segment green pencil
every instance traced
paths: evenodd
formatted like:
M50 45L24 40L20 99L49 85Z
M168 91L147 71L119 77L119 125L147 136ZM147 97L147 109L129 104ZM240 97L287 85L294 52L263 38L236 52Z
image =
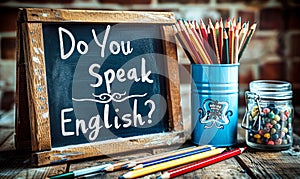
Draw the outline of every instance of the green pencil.
M246 40L241 49L238 56L238 60L240 60L243 54L243 52L244 52L252 37L255 31L256 27L256 23L255 23L251 26L250 31L247 36Z
M228 36L226 30L224 30L223 38L223 42L222 57L222 64L229 64L230 62L229 56L229 52L228 45L229 47L228 40Z
M112 165L110 164L103 164L105 165L96 166L82 169L78 170L65 173L57 175L51 176L50 176L47 178L54 179L60 179L73 178L85 175L94 173L102 171L105 167Z

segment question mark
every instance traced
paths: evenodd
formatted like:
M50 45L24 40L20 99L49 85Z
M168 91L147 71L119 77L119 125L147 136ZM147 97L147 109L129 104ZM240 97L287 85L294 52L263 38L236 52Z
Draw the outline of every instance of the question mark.
M148 113L148 119L149 117L148 122L150 125L152 122L151 117L152 119L152 115L155 109L155 105L154 101L153 101L149 99L150 100L145 101L144 105L147 106L149 102L151 104L151 108L149 112Z

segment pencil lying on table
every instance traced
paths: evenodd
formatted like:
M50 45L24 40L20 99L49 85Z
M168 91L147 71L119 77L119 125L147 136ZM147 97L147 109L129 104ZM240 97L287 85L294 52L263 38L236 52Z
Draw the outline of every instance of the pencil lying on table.
M246 148L238 148L212 157L211 157L197 162L173 169L163 173L158 179L164 179L173 178L184 174L207 166L227 159L233 157L242 153Z
M201 146L195 146L183 148L169 152L167 152L155 155L152 155L144 158L138 159L132 161L127 163L127 164L121 167L124 169L128 169L136 166L137 165L148 162L151 162L159 159L176 155L181 154L188 152L190 152L203 149L203 148L212 147L209 145L205 145Z
M193 155L208 151L216 148L212 147L207 147L205 148L204 148L197 150L192 151L179 154L167 157L165 157L155 160L148 162L143 163L136 166L130 169L131 170L135 170L147 167L161 163L166 162L177 159Z
M58 179L73 178L82 176L95 173L103 171L104 168L110 165L111 164L102 164L104 165L95 166L86 168L73 171L69 172L56 175L52 176L47 177L50 179Z
M131 178L135 178L147 175L148 174L153 173L158 171L162 171L168 169L182 165L199 160L204 159L221 153L226 149L224 148L218 148L209 151L182 158L174 160L167 162L162 163L144 168L128 172L118 178L120 179Z

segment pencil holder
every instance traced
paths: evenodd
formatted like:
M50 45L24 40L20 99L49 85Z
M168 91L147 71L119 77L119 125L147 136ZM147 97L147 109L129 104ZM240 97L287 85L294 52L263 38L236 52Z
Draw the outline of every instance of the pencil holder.
M225 146L231 146L237 143L238 110L238 70L239 64L206 64L204 65L196 64L191 65L192 82L191 87L192 91L191 95L191 109L193 129L192 136L192 142L199 145L211 144L218 147Z

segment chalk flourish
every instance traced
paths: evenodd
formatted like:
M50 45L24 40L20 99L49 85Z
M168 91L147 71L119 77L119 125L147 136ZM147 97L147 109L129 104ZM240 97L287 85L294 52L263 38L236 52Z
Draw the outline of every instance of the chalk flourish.
M99 103L106 104L104 103L108 103L112 101L117 102L122 102L128 99L133 98L139 98L144 97L148 94L147 93L134 95L125 96L126 94L126 92L122 93L124 94L119 93L115 93L111 94L107 93L103 93L99 95L95 95L93 92L92 95L96 98L84 98L82 99L72 98L73 101L79 101L77 102L87 101Z

